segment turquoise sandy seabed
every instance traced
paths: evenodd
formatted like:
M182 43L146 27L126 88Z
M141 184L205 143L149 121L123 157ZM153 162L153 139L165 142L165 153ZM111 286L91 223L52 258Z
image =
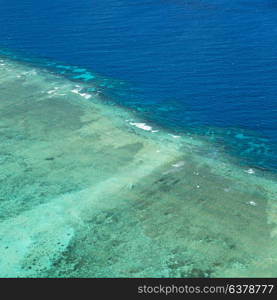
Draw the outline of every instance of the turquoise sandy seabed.
M0 59L0 216L0 277L245 277L277 277L277 192L276 177L251 168L243 168L234 164L222 154L215 159L203 154L212 144L193 136L177 136L142 121L133 113L116 106L110 106L96 93L87 93L92 84L80 84L38 68L4 58Z

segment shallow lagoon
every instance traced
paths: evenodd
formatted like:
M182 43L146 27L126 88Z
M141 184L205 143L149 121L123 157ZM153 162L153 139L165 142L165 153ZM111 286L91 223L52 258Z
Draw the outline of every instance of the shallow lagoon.
M277 188L275 176L252 168L243 168L236 165L210 142L192 135L177 136L140 119L130 111L106 103L97 92L88 92L89 88L93 90L91 84L78 84L55 74L14 61L2 59L0 63L0 144L0 277L228 277L277 277Z

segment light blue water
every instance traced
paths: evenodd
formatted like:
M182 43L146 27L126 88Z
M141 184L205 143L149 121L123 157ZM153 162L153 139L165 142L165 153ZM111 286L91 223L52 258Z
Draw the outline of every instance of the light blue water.
M0 46L17 51L22 51L31 57L48 58L53 61L60 61L69 65L79 66L79 70L68 70L59 66L57 69L78 80L98 80L103 86L104 92L113 96L115 101L128 107L138 109L143 116L164 126L179 131L191 131L214 138L229 153L240 159L240 163L252 165L277 171L277 68L276 64L277 52L277 4L271 0L170 0L144 0L140 1L116 0L87 0L71 1L59 0L52 2L29 0L24 1L10 0L0 0ZM82 68L101 74L103 78L94 77ZM104 81L105 77L116 79Z

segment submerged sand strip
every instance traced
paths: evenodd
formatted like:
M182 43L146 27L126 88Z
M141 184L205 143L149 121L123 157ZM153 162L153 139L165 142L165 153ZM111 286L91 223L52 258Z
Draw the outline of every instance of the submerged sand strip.
M149 277L170 276L174 277L245 276L276 276L277 265L276 222L276 183L273 179L260 177L236 166L223 159L214 160L197 154L196 148L207 146L202 141L185 137L177 138L166 132L156 130L130 113L120 108L104 104L98 95L87 93L85 87L52 74L11 61L3 60L0 67L0 161L1 165L0 178L0 276L5 277L38 277L43 276L78 277L129 277L138 276Z

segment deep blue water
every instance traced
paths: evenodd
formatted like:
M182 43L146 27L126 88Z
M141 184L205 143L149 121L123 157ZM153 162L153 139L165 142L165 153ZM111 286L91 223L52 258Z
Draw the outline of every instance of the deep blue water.
M72 65L82 66L108 77L124 81L129 85L124 88L115 86L117 96L115 100L126 106L139 109L149 119L177 131L189 131L212 137L230 153L241 158L242 163L261 167L277 171L277 2L272 0L93 0L58 0L54 1L28 0L0 0L0 47L23 51L34 57L45 57Z

